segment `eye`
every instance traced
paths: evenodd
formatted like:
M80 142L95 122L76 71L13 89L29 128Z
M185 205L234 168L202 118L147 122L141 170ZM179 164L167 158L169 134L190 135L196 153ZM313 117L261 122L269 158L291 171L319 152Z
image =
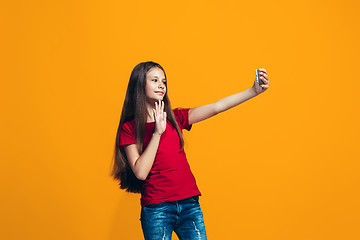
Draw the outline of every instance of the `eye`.
M152 79L152 81L156 82L158 80L156 79Z

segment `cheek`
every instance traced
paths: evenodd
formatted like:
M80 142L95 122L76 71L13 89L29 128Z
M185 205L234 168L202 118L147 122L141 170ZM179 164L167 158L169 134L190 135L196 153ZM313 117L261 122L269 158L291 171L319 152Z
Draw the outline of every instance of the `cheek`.
M151 86L148 82L145 87L147 93L150 89L151 87Z
M145 91L147 96L149 96L153 91L153 86L152 85L148 83L147 85L146 83L146 86Z

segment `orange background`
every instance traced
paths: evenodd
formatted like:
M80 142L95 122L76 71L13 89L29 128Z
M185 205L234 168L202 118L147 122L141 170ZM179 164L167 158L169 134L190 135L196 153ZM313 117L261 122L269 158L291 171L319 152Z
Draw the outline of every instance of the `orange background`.
M286 239L297 240L360 239L359 178L359 103L358 92L359 22L359 2L353 1L203 1L9 1L0 2L1 46L0 86L1 114L1 170L0 239L142 239L139 217L140 208L139 195L123 192L109 175L111 167L114 142L128 80L132 69L138 62L152 60L158 62L165 68L169 83L169 94L173 107L194 107L209 103L252 86L256 68L265 67L268 71L271 84L267 92L209 120L194 125L191 131L185 133L187 155L202 194L201 202L209 239Z

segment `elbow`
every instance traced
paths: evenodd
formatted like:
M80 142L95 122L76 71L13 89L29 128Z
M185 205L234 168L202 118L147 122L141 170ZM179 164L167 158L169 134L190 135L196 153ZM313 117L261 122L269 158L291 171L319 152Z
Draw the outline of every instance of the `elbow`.
M143 181L146 180L147 176L143 175L141 176L136 176L138 179Z
M147 162L148 158L145 159L145 161L144 161L144 157L139 157L134 163L131 167L132 170L136 178L137 178L140 180L145 181L148 176L152 166L152 163L150 166Z
M137 179L138 178L140 180L144 181L144 179L145 181L148 175L148 173L146 174L139 171L138 171L134 173Z

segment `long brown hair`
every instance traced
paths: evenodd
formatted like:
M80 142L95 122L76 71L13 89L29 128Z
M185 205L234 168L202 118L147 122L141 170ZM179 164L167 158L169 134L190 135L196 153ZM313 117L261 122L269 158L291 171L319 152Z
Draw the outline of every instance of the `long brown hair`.
M140 154L144 151L143 146L143 141L145 136L147 116L146 99L146 93L145 89L146 85L146 76L148 71L154 67L158 67L163 71L166 79L166 75L164 69L157 63L150 61L146 62L143 62L136 65L131 74L126 93L116 137L114 153L114 162L111 174L115 180L120 180L120 188L130 192L134 192L136 193L141 192L143 183L144 181L138 179L133 172L128 162L124 149L119 145L120 141L120 132L123 124L134 119L136 144ZM176 129L180 140L180 148L183 148L184 142L181 131L177 123L171 107L170 101L168 97L167 80L165 83L167 91L166 92L163 99L164 103L164 110L167 114L167 119L172 126Z

